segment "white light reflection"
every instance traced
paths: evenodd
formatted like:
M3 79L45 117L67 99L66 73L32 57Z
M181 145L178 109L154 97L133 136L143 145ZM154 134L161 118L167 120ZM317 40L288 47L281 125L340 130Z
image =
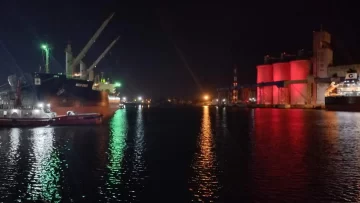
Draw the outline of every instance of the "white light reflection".
M9 132L9 138L0 149L0 201L8 198L12 195L12 191L18 186L17 179L19 172L19 164L18 164L20 157L19 149L20 143L21 129L17 128L12 128ZM5 138L6 135L2 135L0 138ZM19 189L19 193L24 192ZM7 132L8 131L2 131Z
M136 125L135 130L136 128L134 139L134 151L132 165L133 167L131 176L132 178L131 184L133 184L132 188L142 188L144 183L144 181L147 177L143 173L146 169L146 167L143 155L144 155L144 146L145 142L144 137L144 121L143 117L144 109L140 107L137 111ZM135 190L131 197L132 198L131 202L135 202L138 201L138 197L136 192Z
M227 122L227 112L225 107L223 107L222 110L222 120L221 124L223 131L224 135L226 135L227 131L228 133Z
M19 155L18 151L20 143L20 136L21 130L18 128L12 128L10 131L10 142L9 159L11 164L15 164L17 162Z
M212 201L217 198L215 195L220 189L219 183L217 178L216 171L217 166L216 155L214 151L215 146L211 124L209 109L208 107L203 107L203 115L201 127L201 130L198 141L198 146L199 150L195 153L194 162L192 166L194 173L193 177L190 180L190 190L193 195L193 201L198 202L208 202Z
M144 152L144 128L143 113L143 109L139 108L137 111L136 129L136 133L134 151L134 172L138 175L141 170L144 170L143 152Z
M54 142L54 128L41 128L36 128L32 130L32 152L33 160L29 161L32 162L31 170L28 176L28 182L27 200L45 200L51 202L61 202L59 178L60 180L60 162L58 150L54 150L53 142Z

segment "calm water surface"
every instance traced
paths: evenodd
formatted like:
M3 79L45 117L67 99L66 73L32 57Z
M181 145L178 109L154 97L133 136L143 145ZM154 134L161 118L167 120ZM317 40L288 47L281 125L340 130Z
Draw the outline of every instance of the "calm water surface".
M0 129L0 202L23 202L27 200L43 199L52 202L243 202L353 202L360 201L360 113L354 113L300 110L262 109L228 111L224 108L134 108L118 110L108 125L97 127L51 127L22 129L18 128Z

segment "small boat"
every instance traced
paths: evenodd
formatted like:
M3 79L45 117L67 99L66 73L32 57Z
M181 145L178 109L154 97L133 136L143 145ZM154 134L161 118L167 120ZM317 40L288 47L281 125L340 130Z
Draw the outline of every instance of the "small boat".
M50 111L50 104L46 105L46 107L41 103L36 107L17 107L1 106L0 111L0 126L22 127L33 126L44 126L49 125L52 119L56 117L56 113Z
M119 109L124 109L125 107L126 106L122 103L119 104Z
M101 114L95 113L84 113L78 114L72 111L68 111L66 115L61 115L57 116L51 120L51 126L61 126L80 125L97 125L102 123L103 116Z
M20 82L18 79L17 84L15 97L15 101L12 105L11 102L4 104L0 104L0 126L22 127L33 126L44 126L49 125L52 119L56 117L56 113L52 112L50 109L50 104L45 105L45 107L43 103L38 103L37 106L23 106L21 102Z

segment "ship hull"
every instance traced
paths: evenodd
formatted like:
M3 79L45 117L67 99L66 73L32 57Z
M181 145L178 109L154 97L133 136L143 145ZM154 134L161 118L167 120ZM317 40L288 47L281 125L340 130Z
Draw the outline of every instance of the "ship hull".
M56 112L59 115L67 115L65 114L69 111L73 111L77 113L98 113L103 115L104 119L106 119L112 116L118 108L119 107L117 107L110 105L112 106L105 106L107 107L101 106L83 106L75 107L77 106L69 107L64 107L58 106L52 107L52 111Z
M102 123L102 120L103 116L99 114L79 114L77 115L69 115L59 116L53 119L51 125L54 126L66 126L77 125L75 126L84 125L98 125Z
M88 112L99 113L105 116L103 117L111 116L115 112L119 102L113 101L109 101L109 94L105 91L98 91L92 89L93 85L93 81L88 81L77 79L68 79L65 75L59 74L34 73L34 83L33 88L28 89L34 92L36 100L42 102L50 103L52 110L59 114L66 114L67 111L71 110L80 113L90 113Z
M1 118L0 121L0 126L3 127L35 127L46 126L50 124L50 120L52 119L46 119L40 118L42 119L30 118L32 119L26 118L15 118L17 119L11 118Z
M332 96L328 97L325 97L325 106L327 110L336 111L349 111L360 112L360 96Z
M34 85L37 98L41 101L49 101L53 105L62 107L85 106L109 106L108 93L104 91L97 91L92 89L93 85L93 81L88 81L77 79L68 79L65 75L57 74L35 73L34 76Z

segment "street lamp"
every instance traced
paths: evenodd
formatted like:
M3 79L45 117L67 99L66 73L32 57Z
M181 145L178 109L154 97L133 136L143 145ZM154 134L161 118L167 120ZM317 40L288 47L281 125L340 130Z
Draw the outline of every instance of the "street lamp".
M43 49L45 53L45 72L48 73L49 73L49 46L46 44L42 44L41 47Z
M208 94L207 96L206 94L204 97L204 100L208 100L209 98Z
M139 101L142 101L142 97L140 95L138 98Z

